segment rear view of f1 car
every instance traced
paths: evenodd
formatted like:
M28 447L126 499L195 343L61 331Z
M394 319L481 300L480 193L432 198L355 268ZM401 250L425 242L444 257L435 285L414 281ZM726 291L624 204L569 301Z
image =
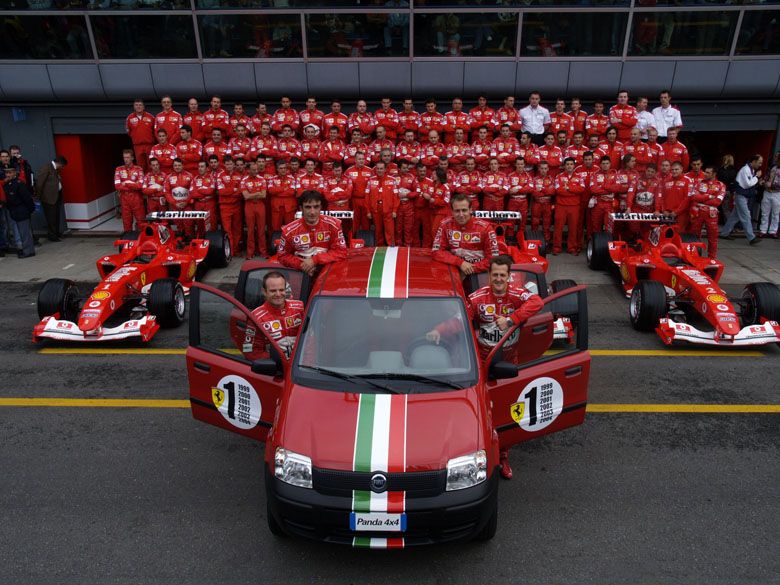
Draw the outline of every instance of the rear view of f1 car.
M185 320L185 298L198 273L207 268L227 266L231 259L231 249L228 237L221 231L207 232L204 238L185 241L174 233L168 222L176 220L195 221L204 219L206 212L166 212L150 214L139 234L126 234L114 243L120 248L118 253L101 257L96 264L101 281L87 298L82 298L74 281L58 278L46 280L39 292L37 305L40 321L33 329L33 342L45 338L58 340L88 342L115 340L138 337L145 342L150 340L160 328L175 327Z
M632 243L615 239L607 232L596 233L588 244L587 255L589 266L594 269L618 268L624 292L630 298L629 317L633 327L641 331L655 331L666 345L681 341L697 344L721 346L753 346L780 342L780 290L774 283L762 282L747 284L740 297L729 297L718 284L724 268L720 261L700 256L705 244L680 236L677 227L651 214L622 213L614 215L614 220L636 222L648 226L646 239L641 238Z

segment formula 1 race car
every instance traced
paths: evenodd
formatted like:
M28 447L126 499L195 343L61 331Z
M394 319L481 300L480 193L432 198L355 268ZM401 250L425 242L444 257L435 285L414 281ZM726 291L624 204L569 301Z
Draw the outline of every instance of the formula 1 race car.
M136 238L130 239L127 233L114 243L119 247L119 253L105 256L96 261L101 281L88 298L80 300L78 288L73 281L57 278L46 280L39 293L37 303L40 321L33 329L33 342L45 338L70 341L101 341L140 337L142 341L149 341L161 327L174 327L185 319L185 298L198 273L210 267L224 267L231 261L231 247L227 235L221 230L206 233L204 239L193 239L188 242L174 234L167 222L174 220L203 220L208 216L206 211L151 213Z
M746 285L740 298L731 298L717 285L725 266L720 261L700 256L705 244L695 241L685 242L672 222L652 214L628 213L614 213L612 220L638 222L650 226L647 239L638 239L633 245L614 239L608 232L595 233L588 243L587 260L592 269L599 270L614 266L619 269L624 293L630 298L629 317L634 328L641 331L655 330L665 344L670 345L676 341L722 346L747 346L780 342L780 289L772 283L760 282Z

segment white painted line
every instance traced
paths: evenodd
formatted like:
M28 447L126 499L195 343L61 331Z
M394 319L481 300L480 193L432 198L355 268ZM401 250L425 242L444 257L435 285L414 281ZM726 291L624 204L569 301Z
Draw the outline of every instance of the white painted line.
M63 270L69 270L67 269L71 268L76 265L72 263L63 267Z

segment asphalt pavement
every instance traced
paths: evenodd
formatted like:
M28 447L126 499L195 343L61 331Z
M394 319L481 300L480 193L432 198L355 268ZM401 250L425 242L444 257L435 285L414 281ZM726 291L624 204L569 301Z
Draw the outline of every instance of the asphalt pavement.
M261 445L193 420L187 408L9 406L25 398L186 399L186 327L163 331L147 346L132 343L101 346L113 353L71 354L72 344L31 344L37 288L45 278L67 275L87 290L96 280L94 261L111 249L112 238L74 237L53 245L44 240L34 259L0 258L0 320L5 334L0 339L0 543L0 584L90 583L472 583L476 582L698 584L779 583L780 426L777 412L780 348L773 346L749 351L666 349L654 334L636 334L627 321L627 302L610 274L588 271L583 257L552 257L549 278L571 278L588 285L592 362L589 402L593 408L582 426L516 447L510 454L516 478L501 484L498 536L492 541L392 552L360 551L272 536L266 527ZM737 240L722 242L725 290L736 295L745 283L760 280L780 283L777 241L767 241L754 248ZM206 280L229 290L240 267L236 261L229 268L207 274ZM681 412L680 405L743 405L748 412ZM649 412L635 412L631 405L650 405Z

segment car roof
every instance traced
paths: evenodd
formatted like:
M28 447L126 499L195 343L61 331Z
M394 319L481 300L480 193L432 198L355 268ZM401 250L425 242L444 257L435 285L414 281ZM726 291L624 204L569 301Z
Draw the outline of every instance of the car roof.
M451 266L433 260L430 250L402 247L381 247L375 248L350 249L347 260L330 265L318 283L316 294L340 296L351 296L385 298L427 297L438 296L450 297L459 295L457 283Z

